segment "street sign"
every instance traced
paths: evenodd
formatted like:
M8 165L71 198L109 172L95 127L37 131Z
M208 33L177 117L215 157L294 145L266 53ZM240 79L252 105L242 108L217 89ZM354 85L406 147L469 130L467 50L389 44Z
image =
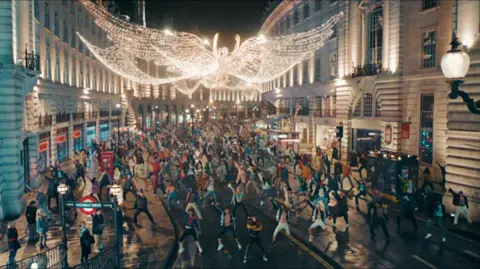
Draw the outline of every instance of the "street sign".
M113 203L109 202L98 202L96 198L92 196L85 196L79 201L65 201L65 207L70 208L80 208L81 212L87 215L91 215L95 213L97 209L106 208L113 208Z

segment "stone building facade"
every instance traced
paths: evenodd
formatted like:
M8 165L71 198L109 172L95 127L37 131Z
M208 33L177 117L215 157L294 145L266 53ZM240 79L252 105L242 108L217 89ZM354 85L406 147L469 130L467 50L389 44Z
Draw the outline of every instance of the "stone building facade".
M334 34L315 55L294 67L291 71L263 86L263 98L275 103L279 111L292 111L298 102L303 108L294 127L307 144L328 147L331 141L336 140L334 127L343 124L344 134L341 144L342 155L345 159L349 151L374 149L418 155L422 171L427 167L432 171L435 179L440 181L442 176L437 162L447 167L447 187L464 191L471 201L470 215L480 216L480 116L470 113L461 101L448 99L449 87L440 69L441 58L450 47L452 32L456 31L471 59L471 66L462 88L478 101L480 97L480 89L478 84L480 52L479 39L480 1L421 0L417 1L393 0L323 0L319 1L276 1L274 8L270 9L260 31L269 35L281 35L308 30L319 25L335 14L343 12L345 16L335 28ZM446 206L452 208L450 196L446 196Z

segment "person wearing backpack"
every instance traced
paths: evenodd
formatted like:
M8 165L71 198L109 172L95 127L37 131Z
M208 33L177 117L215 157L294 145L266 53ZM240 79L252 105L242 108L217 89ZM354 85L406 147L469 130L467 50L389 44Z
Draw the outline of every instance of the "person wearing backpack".
M80 239L81 247L81 263L87 262L88 261L88 257L91 253L91 247L95 242L94 238L93 237L88 229L87 229L83 231L83 232Z

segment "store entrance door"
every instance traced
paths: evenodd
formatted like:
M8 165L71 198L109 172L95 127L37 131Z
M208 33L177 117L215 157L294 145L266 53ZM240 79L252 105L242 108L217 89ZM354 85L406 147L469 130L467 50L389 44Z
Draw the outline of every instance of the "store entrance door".
M302 132L302 136L301 143L307 143L308 137L308 133L307 128L303 128Z

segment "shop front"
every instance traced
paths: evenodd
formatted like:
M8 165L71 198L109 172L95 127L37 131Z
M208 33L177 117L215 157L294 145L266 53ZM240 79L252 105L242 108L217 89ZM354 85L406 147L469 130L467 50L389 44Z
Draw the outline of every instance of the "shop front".
M315 146L319 146L321 149L325 150L329 148L331 146L332 142L337 141L336 134L336 120L330 119L315 119Z
M56 145L57 147L57 160L60 162L67 160L69 158L68 139L67 140L68 134L68 127L65 128L57 129Z
M300 143L308 143L309 124L307 123L308 119L308 117L298 117L297 120L298 122L295 123L295 132L301 133L300 134Z
M39 137L38 152L39 156L38 167L38 173L44 173L47 169L50 162L51 147L50 146L50 132L40 133Z
M100 137L101 141L108 141L109 133L109 125L108 120L106 121L101 121L100 124Z
M74 152L80 151L80 150L84 149L84 144L82 123L74 126L73 137L74 148Z
M377 151L381 149L382 133L382 128L380 122L375 120L354 119L352 122L352 150L354 150L359 154L363 153L367 154L371 151Z
M91 147L93 145L93 141L96 140L96 124L95 122L91 122L87 124L87 141L88 147Z

